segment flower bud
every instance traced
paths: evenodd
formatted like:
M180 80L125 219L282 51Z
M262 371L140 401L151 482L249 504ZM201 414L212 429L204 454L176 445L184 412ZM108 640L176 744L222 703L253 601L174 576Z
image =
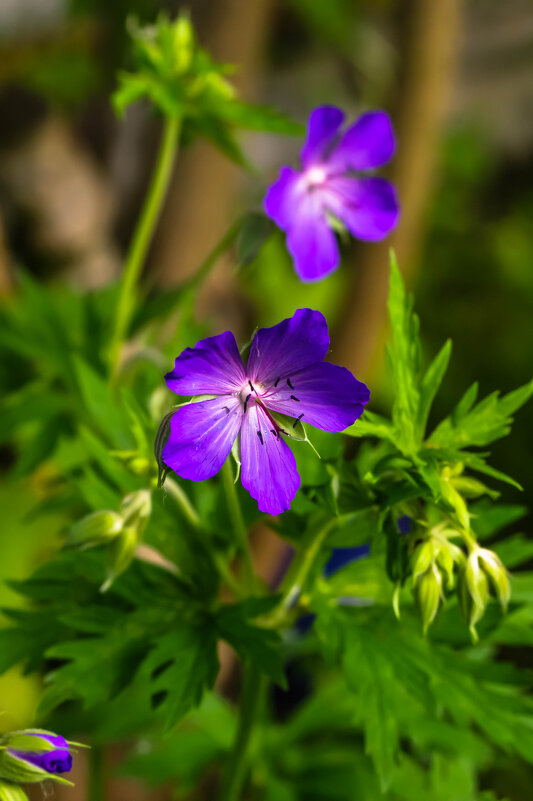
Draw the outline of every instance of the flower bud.
M425 635L429 627L435 618L437 613L442 593L442 577L437 567L433 564L421 577L418 582L416 589L416 598L418 607L422 618L423 630Z
M413 567L412 576L413 586L415 586L419 577L426 573L433 563L436 557L437 551L438 550L437 545L433 539L429 538L422 543L416 550L413 555Z
M72 783L57 775L69 772L72 767L72 758L67 741L61 736L44 730L34 729L10 732L0 739L0 778L16 783L38 782L50 779L66 784Z
M0 780L0 801L28 801L26 794L21 787L13 783Z
M101 510L88 515L73 525L68 533L66 541L68 545L88 547L102 543L112 539L122 530L123 524L123 520L120 515L113 511Z
M491 581L497 596L504 610L506 609L510 599L510 584L506 569L499 557L493 552L488 549L480 548L478 554L481 565L485 573Z
M195 38L193 29L190 20L186 14L181 14L179 18L173 23L172 28L174 67L178 74L185 72L189 69L193 56L195 44Z
M115 579L129 567L134 557L138 542L138 532L136 528L132 527L125 527L121 533L112 544L109 553L107 579L101 587L100 591L105 592L109 589Z
M474 549L468 557L465 568L460 575L458 590L458 598L460 606L467 621L473 642L477 642L479 638L476 631L476 625L483 616L488 598L488 582L485 573L480 569L478 557L478 549Z

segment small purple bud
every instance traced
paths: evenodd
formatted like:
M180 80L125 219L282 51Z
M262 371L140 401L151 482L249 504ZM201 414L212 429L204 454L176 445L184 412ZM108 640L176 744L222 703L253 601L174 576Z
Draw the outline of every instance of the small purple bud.
M411 532L412 524L412 518L408 515L404 515L397 519L397 527L400 534L405 535L409 534Z

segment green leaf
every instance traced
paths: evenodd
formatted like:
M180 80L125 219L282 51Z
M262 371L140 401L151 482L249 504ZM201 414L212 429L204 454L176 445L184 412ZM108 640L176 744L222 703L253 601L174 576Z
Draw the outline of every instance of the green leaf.
M395 766L395 757L398 747L398 732L395 714L394 673L390 661L385 650L371 638L360 636L359 630L355 627L346 637L342 662L347 684L357 696L358 705L356 716L361 720L365 733L366 752L371 756L378 774L383 792L389 787Z
M277 598L251 599L242 603L224 606L219 612L216 619L216 625L219 636L226 640L235 649L242 659L250 659L278 685L286 690L287 685L281 648L281 641L277 632L254 625L252 620L272 608Z
M86 409L92 421L97 424L101 432L108 438L109 442L121 448L129 448L133 445L126 417L113 395L108 383L91 367L80 356L74 356L73 360L78 386Z
M470 446L483 446L508 434L513 421L512 414L527 402L533 393L533 380L516 390L500 398L499 393L494 392L481 401L472 408L475 393L471 388L456 407L453 413L439 424L429 439L429 443L436 447L461 449Z
M166 717L166 724L168 729L172 728L187 711L200 704L205 691L212 688L218 672L219 666L217 654L215 630L209 623L201 626L181 624L158 638L154 648L150 651L143 665L143 673L149 675L153 704L162 707Z
M403 453L413 453L418 446L417 425L420 399L419 382L421 363L421 353L419 337L419 321L413 310L413 298L406 295L404 284L394 254L391 254L390 286L389 290L388 307L392 332L391 342L386 351L387 367L394 386L394 400L392 417L395 428L395 442Z
M355 437L365 437L367 436L394 441L395 437L395 430L393 424L388 419L366 409L362 416L353 425L346 429L343 433Z
M231 100L219 106L218 114L229 123L237 127L254 130L287 135L303 136L305 132L305 126L292 120L287 116L278 110L265 106L254 105L234 100Z
M427 370L420 384L420 397L417 420L418 428L418 435L420 439L424 438L427 421L432 403L439 388L448 366L452 349L452 344L451 340L447 340Z

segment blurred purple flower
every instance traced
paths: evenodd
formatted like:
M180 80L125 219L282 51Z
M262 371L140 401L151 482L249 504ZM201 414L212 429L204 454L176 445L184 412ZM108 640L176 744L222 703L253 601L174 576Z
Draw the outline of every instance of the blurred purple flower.
M202 340L193 348L188 348L176 359L174 370L166 375L167 386L174 392L183 395L213 395L217 397L184 405L173 414L170 425L170 435L162 454L164 463L184 479L207 480L220 470L239 434L243 485L257 502L260 510L275 515L287 510L300 485L294 455L282 436L288 433L272 414L280 413L294 418L293 429L300 420L323 430L337 432L344 430L361 415L370 395L368 388L344 368L323 361L330 345L326 320L320 312L301 308L291 317L270 328L260 329L253 338L246 368L243 363L233 334L228 332Z
M370 552L370 544L364 544L359 546L337 548L333 548L330 558L324 567L323 576L329 578L344 567L353 562L369 556Z
M30 751L14 749L9 749L10 753L18 758L47 772L52 774L69 772L72 768L72 756L69 750L69 746L67 742L62 736L45 733L40 731L36 732L27 732L28 736L34 736L47 741L55 747L51 750L45 751L40 750L36 751Z
M404 515L397 519L397 527L400 534L405 535L409 534L411 530L412 526L412 517L408 515Z
M375 111L364 114L342 134L338 132L344 120L344 113L334 106L323 106L315 109L310 115L306 140L301 155L302 170L298 171L286 166L282 167L278 180L269 188L264 201L265 212L287 235L287 247L294 260L295 269L302 281L309 282L319 280L335 270L339 262L338 246L333 231L332 217L343 224L354 237L362 240L379 241L386 237L397 224L399 216L399 205L395 189L388 181L377 177L363 177L360 172L378 168L390 160L395 150L394 132L388 115L382 111Z

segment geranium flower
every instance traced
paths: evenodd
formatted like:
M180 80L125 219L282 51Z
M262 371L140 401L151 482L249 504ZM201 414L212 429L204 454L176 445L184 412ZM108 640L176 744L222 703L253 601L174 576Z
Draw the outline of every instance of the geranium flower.
M370 395L368 388L344 368L322 361L330 347L326 320L320 312L302 308L289 318L270 328L260 329L253 338L247 365L243 364L234 336L228 332L202 340L193 348L188 348L176 359L174 370L166 375L167 386L179 395L211 395L215 397L184 405L175 412L170 422L170 436L162 452L163 461L183 479L206 480L218 472L227 458L236 439L240 436L241 478L244 488L257 500L260 511L276 515L289 508L300 484L294 455L283 437L300 421L330 432L341 432L361 415ZM276 419L277 412L294 419L288 425Z
M32 729L12 732L0 739L0 776L12 781L31 782L39 782L52 777L64 784L65 780L57 777L58 774L71 772L73 762L69 744L62 736L41 729Z
M278 180L269 188L264 201L265 212L287 235L287 247L293 258L296 271L302 280L307 282L319 280L335 270L339 262L338 246L333 230L340 222L357 239L374 241L383 240L396 225L399 217L399 204L394 187L386 180L376 177L362 177L359 172L374 169L383 165L393 156L395 149L394 133L388 115L380 110L364 114L342 134L338 132L344 120L344 113L334 106L323 106L315 109L310 115L306 140L301 155L302 170L296 170L286 166L282 167Z

